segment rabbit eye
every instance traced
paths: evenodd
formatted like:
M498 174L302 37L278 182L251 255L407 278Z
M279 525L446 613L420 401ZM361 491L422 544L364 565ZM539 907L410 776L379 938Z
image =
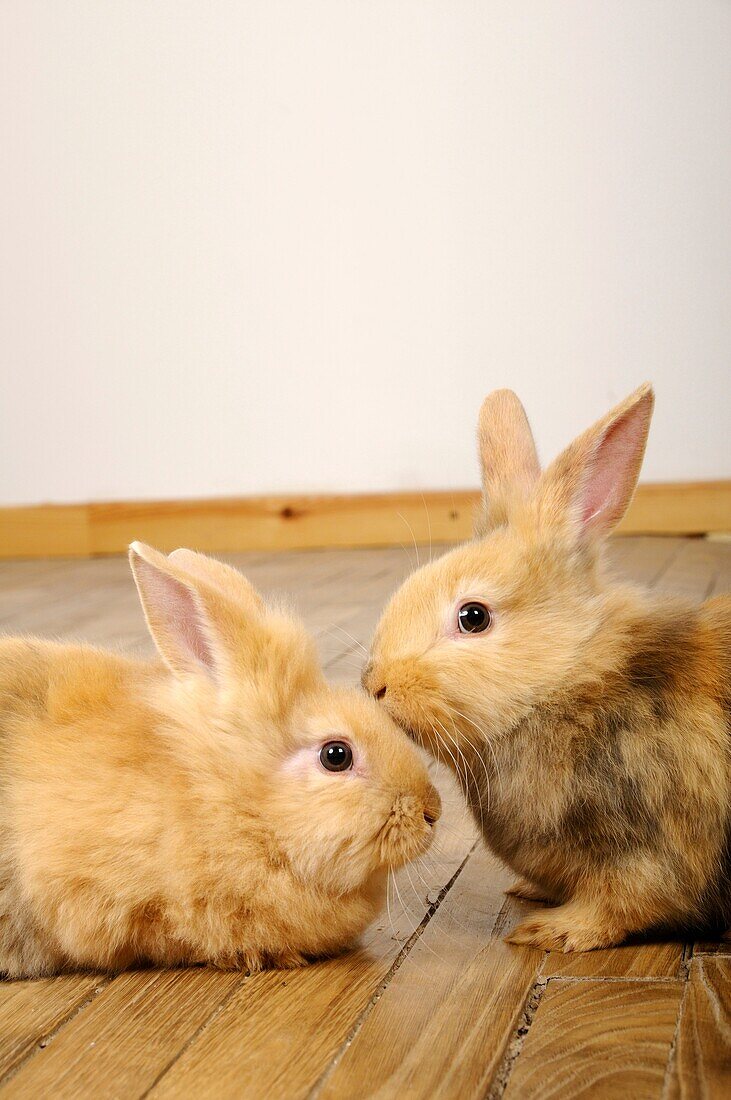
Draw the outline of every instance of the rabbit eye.
M483 603L472 601L464 604L458 610L458 623L459 631L464 634L474 634L486 631L491 624L492 618L490 611Z
M352 750L347 743L340 741L332 741L324 744L320 751L319 758L322 765L325 769L331 772L342 772L351 768L353 763L353 755Z

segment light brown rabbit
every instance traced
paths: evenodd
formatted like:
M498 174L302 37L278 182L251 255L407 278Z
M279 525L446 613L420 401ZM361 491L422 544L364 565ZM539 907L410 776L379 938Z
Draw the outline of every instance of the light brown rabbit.
M328 688L321 674L312 641L296 619L268 608L237 571L187 550L167 557L138 543L131 546L131 563L149 627L165 664L141 662L85 647L11 638L0 641L0 974L28 977L76 968L119 969L144 961L160 965L210 963L220 967L294 966L351 945L383 904L388 870L427 849L440 802L416 750L374 702L356 692Z
M731 598L717 598L700 607L612 582L605 573L602 541L624 515L637 481L653 408L652 390L645 385L572 443L542 475L524 409L511 391L498 391L485 400L478 425L485 497L475 540L415 572L392 598L378 627L363 682L405 730L453 766L490 847L522 877L511 892L535 900L551 900L558 907L532 912L509 937L512 942L567 950L586 950L616 944L631 934L662 926L728 929L731 916Z

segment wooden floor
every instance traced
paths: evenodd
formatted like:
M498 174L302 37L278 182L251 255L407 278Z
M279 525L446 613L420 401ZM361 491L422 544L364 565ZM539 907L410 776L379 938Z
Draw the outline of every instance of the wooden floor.
M483 848L449 778L435 770L447 806L439 841L430 854L428 875L402 871L389 911L368 933L361 951L302 970L247 976L205 970L128 972L116 978L84 974L34 982L0 982L0 1092L25 1097L397 1097L512 1098L621 1097L731 1097L731 944L667 942L644 943L577 956L508 947L501 937L519 918L525 904L502 896L512 877ZM233 559L268 595L290 594L319 641L328 674L334 681L355 682L370 635L386 598L414 563L402 549L237 555ZM92 561L14 562L0 564L0 630L77 638L130 650L151 651L125 560L104 559ZM643 582L699 600L731 588L731 542L636 538L620 540L612 548L616 568Z

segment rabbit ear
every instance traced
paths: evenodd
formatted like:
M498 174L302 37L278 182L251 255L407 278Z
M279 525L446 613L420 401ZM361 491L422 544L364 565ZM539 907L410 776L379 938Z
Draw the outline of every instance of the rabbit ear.
M608 534L624 516L636 487L645 450L654 403L654 396L651 385L647 382L575 440L555 461L545 473L539 492L539 501L542 520L550 525L569 526L573 533L598 538Z
M513 503L525 500L532 492L540 477L540 465L532 433L523 405L511 390L504 389L493 392L485 398L480 411L478 425L478 437L486 527L493 527L505 523Z
M129 549L130 563L150 633L163 659L176 675L204 672L216 680L220 677L224 660L222 643L200 590L183 572L171 567L167 557L142 543L134 542Z
M240 605L248 611L264 612L264 603L260 595L245 577L236 569L208 556L183 548L179 548L169 554L168 559L176 568L181 569L192 577L206 582L215 588L222 594Z

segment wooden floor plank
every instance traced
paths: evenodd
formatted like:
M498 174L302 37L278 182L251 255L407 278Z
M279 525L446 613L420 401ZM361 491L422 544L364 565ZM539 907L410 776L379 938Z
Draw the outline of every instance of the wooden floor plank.
M289 973L273 971L246 979L240 989L211 1024L183 1054L151 1093L156 1097L198 1096L288 1098L305 1095L323 1072L386 977L401 948L401 940L383 922L370 932L363 947L342 957Z
M731 541L716 541L709 544L713 546L716 572L713 585L708 597L720 596L731 592Z
M697 602L702 602L709 594L715 581L719 551L719 546L704 539L685 540L680 552L658 579L655 586L658 590Z
M35 1049L66 1020L78 1010L107 980L98 975L65 975L60 977L30 981L0 981L0 1080L4 1077Z
M615 572L638 584L653 586L679 554L686 540L671 537L659 538L638 536L615 538L609 543L609 558Z
M148 970L127 972L116 978L43 1049L25 1063L2 1091L3 1098L53 1096L55 1100L74 1100L80 1096L103 1098L142 1096L176 1056L182 1047L210 1017L231 992L244 980L240 974L203 969L173 971Z
M504 1100L571 1100L578 1097L625 1100L659 1100L662 1094L683 986L681 982L632 982L574 981L555 979L549 982L508 1080Z
M545 977L604 978L678 979L683 964L684 946L683 942L670 940L666 942L630 944L604 950L598 950L584 953L549 952L542 972Z
M727 1100L731 1094L731 957L693 957L689 982L683 1003L674 1061L671 1072L667 1094L668 1100L702 1097L706 1100Z
M731 956L731 943L726 939L721 941L698 941L694 946L693 955L722 955Z
M365 1081L369 1096L422 1098L439 1097L466 1100L484 1096L541 967L543 952L507 946L494 928L505 901L502 892L512 877L482 846L478 846L443 904L315 1094L321 1100L341 1100L359 1095Z

